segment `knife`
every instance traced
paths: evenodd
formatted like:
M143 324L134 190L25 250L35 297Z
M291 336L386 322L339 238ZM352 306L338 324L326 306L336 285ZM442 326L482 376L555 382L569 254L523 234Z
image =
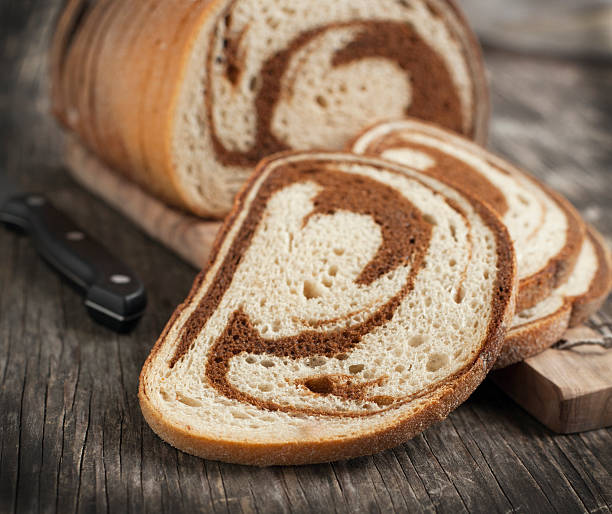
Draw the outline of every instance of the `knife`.
M20 193L17 187L9 178L4 170L0 170L0 221L10 227L21 229L30 237L38 253L62 275L73 283L84 293L84 304L94 320L118 332L125 332L133 328L144 312L146 305L146 292L142 283L132 271L80 228L67 216L55 208L44 195L36 193Z

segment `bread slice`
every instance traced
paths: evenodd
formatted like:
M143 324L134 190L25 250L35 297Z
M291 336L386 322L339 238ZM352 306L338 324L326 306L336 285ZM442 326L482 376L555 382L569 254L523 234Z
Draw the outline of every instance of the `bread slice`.
M568 280L580 252L585 229L578 213L568 202L532 177L473 143L446 130L418 120L409 119L378 124L360 135L349 147L355 153L377 156L414 167L477 197L489 204L502 218L513 240L517 256L519 283L517 306L519 312L532 307L549 296L554 290Z
M532 308L516 314L511 328L508 332L501 354L495 364L494 369L503 368L537 354L548 348L561 339L567 329L581 324L591 315L597 311L612 289L612 268L610 252L602 238L593 227L588 227L587 235L582 246L581 252L573 272L567 282L552 292L551 295Z
M215 0L203 1L167 0L107 0L90 6L87 0L69 0L55 37L53 63L54 111L67 127L76 132L90 150L165 201L205 216L223 217L231 207L234 196L260 158L284 149L341 149L356 131L371 122L409 114L435 122L481 142L486 138L488 115L488 91L479 47L462 14L451 0L320 0L315 4L306 0Z
M511 241L500 219L483 204L426 175L384 161L340 153L284 153L260 163L218 235L207 269L199 275L186 301L178 307L142 368L139 395L144 418L159 436L181 450L210 459L260 465L315 463L369 454L397 445L447 416L481 382L496 359L513 312L516 287L516 271Z

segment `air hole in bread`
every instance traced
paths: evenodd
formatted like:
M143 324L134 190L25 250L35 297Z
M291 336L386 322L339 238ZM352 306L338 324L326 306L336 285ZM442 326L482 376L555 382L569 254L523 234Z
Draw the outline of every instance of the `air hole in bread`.
M268 18L267 18L266 22L269 27L274 30L278 28L279 25L279 21L271 17L270 17Z
M349 372L353 374L355 374L361 372L365 367L365 365L363 364L357 364L349 366Z
M522 195L518 195L518 198L521 203L526 206L527 206L530 204L529 200Z
M307 360L307 366L312 367L318 367L323 365L326 363L326 359L324 357L320 356L316 356L311 358Z
M380 407L391 405L394 401L393 397L384 395L374 397L370 399Z
M405 371L405 367L402 365L398 365L395 367L395 371L399 373L403 373L401 372Z
M416 335L409 340L408 344L412 347L417 347L423 344L426 340L424 336L420 335Z
M457 291L455 295L455 302L459 304L460 302L461 304L463 300L465 295L465 291L464 291L463 287L460 286Z
M324 96L318 95L315 98L316 103L321 107L321 108L326 109L328 105L327 101Z
M275 366L275 363L272 361L268 360L264 360L259 363L264 367L269 368Z
M448 357L446 354L438 353L432 353L429 357L426 367L427 371L433 372L437 371L443 367L448 363Z
M456 242L458 241L456 233L456 229L455 225L450 224L450 231L453 238Z
M256 360L253 356L249 356L246 358L246 362L250 364L252 364L256 362Z
M348 359L348 354L344 353L343 353L336 355L336 359L340 360L344 360Z
M259 384L258 387L259 390L263 392L268 392L272 391L273 388L272 385L268 384Z
M188 406L193 407L198 407L202 406L202 403L198 400L191 398L180 393L177 393L177 400L181 403Z
M342 248L334 248L334 253L339 256L344 254L345 250Z
M323 292L318 284L309 280L305 280L303 287L303 294L306 299L310 299L317 298L322 296Z
M335 277L338 271L338 267L334 265L330 266L330 267L328 271L328 274L333 277L334 275Z
M171 398L169 393L164 389L160 389L160 394L164 401L168 402L171 401Z
M457 263L456 259L452 258L451 258L449 262L449 266L452 267L454 267Z
M304 386L312 392L319 394L328 394L332 392L334 386L333 381L328 377L325 376L321 377L316 377L308 379L304 381Z
M437 222L433 216L429 214L424 214L423 217L424 220L434 226L437 225Z
M330 278L324 277L322 280L323 285L328 288L329 288L332 286L333 282Z

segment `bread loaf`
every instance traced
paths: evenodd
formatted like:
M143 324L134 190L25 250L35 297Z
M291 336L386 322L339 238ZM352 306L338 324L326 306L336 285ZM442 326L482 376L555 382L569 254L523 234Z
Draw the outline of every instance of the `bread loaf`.
M362 126L383 119L413 114L480 141L485 139L488 114L488 96L480 51L473 35L455 4L446 0L230 0L110 0L94 2L69 0L55 36L52 64L54 110L62 122L111 167L121 171L166 202L205 216L222 217L230 208L235 194L260 158L284 149L341 149Z
M588 231L575 267L567 282L556 289L546 298L532 308L517 313L509 330L501 353L495 364L495 369L503 368L537 354L548 348L560 340L567 329L581 324L591 315L597 311L612 289L612 268L609 250L602 238L592 227L588 227Z
M186 301L177 308L141 371L139 396L144 417L159 436L183 451L211 459L259 465L314 463L368 454L399 444L444 417L470 394L494 363L513 314L516 272L511 240L499 218L483 204L424 174L383 161L343 153L285 153L260 164L239 197L217 238L209 264L198 277Z
M568 280L580 252L585 228L580 216L568 202L535 179L475 144L444 129L416 120L402 120L378 124L365 132L349 145L355 153L377 156L416 168L484 201L501 216L508 229L516 248L519 280L517 311L521 312L536 305Z

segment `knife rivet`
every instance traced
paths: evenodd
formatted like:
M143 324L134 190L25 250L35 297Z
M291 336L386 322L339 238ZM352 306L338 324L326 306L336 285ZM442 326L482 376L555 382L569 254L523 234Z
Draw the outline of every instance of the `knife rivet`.
M27 197L27 201L28 205L33 206L40 206L44 204L45 203L45 199L41 196L35 195Z
M110 277L110 281L115 284L125 284L130 282L131 278L128 276L120 274L115 274Z
M71 241L78 241L83 240L85 236L82 232L78 231L71 231L66 233L66 238Z

